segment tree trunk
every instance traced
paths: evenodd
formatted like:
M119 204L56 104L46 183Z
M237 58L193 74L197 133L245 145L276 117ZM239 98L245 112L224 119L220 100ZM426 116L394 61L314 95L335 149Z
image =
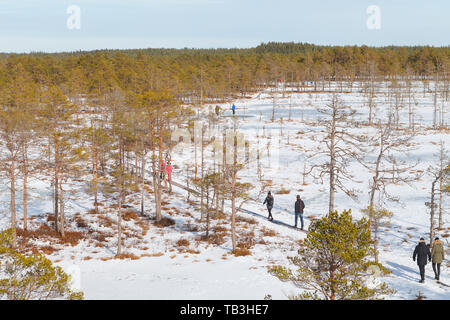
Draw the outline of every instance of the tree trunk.
M62 186L62 184L59 185L60 193L60 199L59 197L60 203L60 233L62 237L65 237L65 225L64 206L64 194Z
M59 215L59 189L58 191L59 182L57 169L55 168L54 187L55 194L54 195L54 206L55 228L56 232L59 232L59 227L58 223Z
M25 142L23 148L23 152L22 156L23 160L23 214L24 226L24 230L26 233L28 227L27 222L27 198L28 170L27 149Z
M434 211L435 206L434 202L435 196L435 186L442 174L442 171L440 171L440 173L436 179L432 182L431 194L430 209L430 243L434 242L433 241L434 235L434 223L435 209Z
M11 222L11 225L13 233L13 240L12 247L15 248L17 247L16 230L17 221L16 220L16 212L15 191L15 162L13 158L11 162L10 175L10 186L11 190L10 197Z
M141 215L144 215L144 206L145 184L145 155L143 150L142 149L141 166L141 176L142 174L141 180L142 184L141 189Z
M335 156L335 136L336 132L335 123L335 117L333 114L333 117L331 133L330 140L331 138L330 145L330 158L329 179L330 177L329 186L330 190L329 199L329 212L335 211L334 210L335 186L335 165L336 161ZM334 115L337 112L333 111Z
M203 179L204 175L204 140L203 142L204 136L203 129L202 127L201 144L201 175L200 179ZM205 220L204 219L204 185L202 182L201 187L201 205L200 203L201 211L201 221Z
M122 253L122 242L121 238L122 234L122 192L123 194L122 187L121 189L118 202L118 239L117 250L117 254L119 257Z

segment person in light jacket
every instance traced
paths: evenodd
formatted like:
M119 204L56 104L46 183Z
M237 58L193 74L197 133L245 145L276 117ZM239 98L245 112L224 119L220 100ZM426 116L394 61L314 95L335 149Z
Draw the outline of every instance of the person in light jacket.
M435 279L439 281L440 275L440 266L442 262L445 258L443 243L439 238L440 237L436 237L432 247L431 253L432 263L433 270L435 275Z

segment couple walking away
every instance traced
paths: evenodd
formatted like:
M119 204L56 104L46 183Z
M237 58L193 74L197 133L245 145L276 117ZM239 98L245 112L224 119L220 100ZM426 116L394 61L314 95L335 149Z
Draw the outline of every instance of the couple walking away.
M433 244L431 252L429 246L425 242L424 238L421 238L418 245L415 248L413 255L413 261L417 261L421 278L420 283L424 283L425 279L425 267L427 263L427 260L432 262L432 265L435 276L435 280L439 281L440 277L440 266L442 262L445 259L444 254L444 250L443 243L437 236Z
M298 217L300 217L301 225L301 229L302 231L304 226L303 215L303 211L305 207L305 203L301 200L300 195L297 195L297 199L294 206L295 212L295 226L293 227L297 228L297 225ZM267 209L269 214L268 219L269 221L273 221L273 217L271 212L273 207L274 202L274 198L271 193L270 190L263 204L267 204Z

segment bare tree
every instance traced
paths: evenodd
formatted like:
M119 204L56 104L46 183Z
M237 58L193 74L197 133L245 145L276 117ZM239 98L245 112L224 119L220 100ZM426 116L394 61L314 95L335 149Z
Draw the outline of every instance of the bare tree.
M369 208L374 208L375 204L375 194L377 191L382 193L385 198L392 200L398 200L388 194L386 186L393 183L409 183L417 180L420 176L419 174L413 175L410 172L418 163L410 164L408 162L399 160L400 155L406 155L413 149L412 145L412 141L414 137L413 133L403 134L393 128L393 123L392 116L389 116L386 123L378 122L376 134L369 138L368 145L370 149L369 155L376 154L375 160L365 159L361 162L372 174L372 178L369 195ZM369 214L369 222L372 226L372 219Z
M344 104L335 93L328 104L324 107L318 107L317 110L326 117L318 122L325 126L326 135L323 141L325 145L325 150L319 150L312 157L324 156L328 159L321 164L315 165L311 168L318 170L318 178L323 179L324 174L329 177L329 212L334 211L335 194L338 189L353 199L357 198L356 190L348 189L345 182L351 181L355 181L354 175L350 172L349 165L351 160L360 160L364 151L362 145L364 137L351 133L348 129L348 125L356 111Z
M226 131L226 143L224 153L224 158L227 161L223 163L223 177L222 192L230 197L232 213L231 216L232 242L232 250L235 251L237 247L236 230L236 213L247 199L247 191L251 188L251 184L247 183L241 183L237 181L237 177L240 170L244 169L245 163L243 160L243 155L244 138L243 134L239 134L235 125L234 129ZM235 205L238 198L242 198L244 199L239 206Z
M435 199L436 185L443 175L443 170L434 171L430 170L433 175L433 180L431 186L431 191L430 202L427 202L424 204L430 208L430 243L432 243L434 238L435 230L435 207L436 209Z

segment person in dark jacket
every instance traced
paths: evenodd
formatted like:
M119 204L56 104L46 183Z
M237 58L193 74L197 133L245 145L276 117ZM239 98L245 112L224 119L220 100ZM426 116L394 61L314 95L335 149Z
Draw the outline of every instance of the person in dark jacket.
M269 191L267 196L263 204L263 205L267 203L267 209L269 214L268 219L269 221L273 221L273 218L271 213L272 207L273 209L274 198L271 194L271 192Z
M303 211L305 207L305 205L303 201L301 200L300 195L297 195L297 199L295 203L295 226L293 227L297 228L297 221L299 216L300 216L301 226L301 230L303 230L304 224L303 215Z
M421 278L420 283L424 283L425 279L425 267L427 263L427 258L429 263L431 260L431 255L429 247L426 244L424 238L421 238L418 245L415 248L413 255L413 261L416 261L416 257L417 259L417 265L418 263Z

